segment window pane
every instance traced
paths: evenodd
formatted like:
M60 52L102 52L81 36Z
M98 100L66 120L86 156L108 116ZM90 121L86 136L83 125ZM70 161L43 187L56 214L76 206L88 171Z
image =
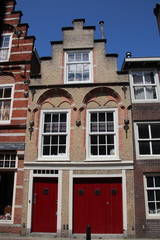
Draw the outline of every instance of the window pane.
M98 136L96 135L92 135L91 138L91 144L97 144L97 140Z
M75 54L76 62L78 62L82 61L81 53L77 53Z
M76 73L76 81L82 81L82 73Z
M13 89L9 88L5 88L4 91L4 98L10 98L11 96L11 90Z
M97 122L97 113L91 113L91 122Z
M105 113L99 113L99 120L100 122L104 122L105 120Z
M83 53L83 61L89 61L89 53Z
M97 123L91 123L91 132L97 132L98 131L98 127Z
M154 138L160 138L160 125L156 124L152 125L151 126L151 137Z
M145 87L146 91L146 98L149 99L157 99L156 88L154 87Z
M45 124L44 125L44 133L50 132L51 130L51 124L49 123Z
M50 136L44 136L44 142L42 143L46 144L50 144Z
M112 112L108 112L107 115L107 121L114 121L113 114Z
M76 69L76 65L72 64L68 65L68 72L70 73L74 73Z
M153 72L147 73L148 72L144 73L145 81L146 84L154 84L155 83L154 76Z
M152 141L152 150L153 154L160 154L160 141Z
M52 122L58 122L59 120L59 114L58 113L54 113L53 115L52 113Z
M155 179L155 187L160 187L160 176L156 176Z
M91 155L98 155L98 147L96 146L91 146Z
M74 62L74 54L68 54L68 62Z
M134 87L134 96L136 100L139 99L145 99L144 88L142 87Z
M109 132L113 132L114 130L114 126L113 122L108 122L107 125L107 131Z
M59 137L59 144L66 144L66 136L63 136L63 135Z
M134 73L133 76L133 83L136 84L142 84L143 82L143 78L142 73Z
M146 155L150 154L150 149L149 142L145 141L147 142L144 141L140 141L142 142L139 142L139 151L140 155Z
M77 64L76 67L76 72L78 73L82 73L83 65L81 64Z
M59 132L66 132L66 123L60 123L60 127Z
M58 143L58 135L55 135L51 137L52 141L52 144L57 145Z
M115 152L114 145L110 145L106 147L108 148L107 149L108 155L115 155Z
M99 123L99 132L105 132L106 130L105 123Z
M160 201L160 190L156 190L155 193L156 191L156 201Z
M56 132L57 134L58 130L58 123L53 123L52 126L52 132Z
M114 135L108 135L107 138L107 144L114 144Z
M144 125L140 124L139 126L138 124L138 129L139 139L149 139L149 132L148 125Z
M66 122L66 113L61 113L60 116L60 122Z
M4 89L0 88L0 98L4 97L3 96L3 90Z
M60 146L59 149L59 154L65 154L66 152L66 146Z
M45 114L44 122L51 122L51 114Z
M58 155L58 147L56 146L52 146L51 151L51 155Z
M68 81L74 81L74 73L68 73Z
M157 211L157 213L160 213L160 203L156 203Z
M147 187L153 187L154 185L153 181L153 177L147 177Z
M103 146L99 146L99 155L106 155L106 146L105 145Z
M149 190L148 192L147 190L148 200L149 201L154 201L155 200L154 197L154 190Z
M83 75L83 80L85 81L89 80L89 72L84 72Z
M155 214L156 213L155 210L155 203L148 203L149 213L151 214Z
M100 135L99 138L99 144L106 144L106 136L104 135Z
M43 149L43 155L50 155L49 149L51 148L48 146L44 146Z
M83 64L83 71L85 72L89 72L89 64Z

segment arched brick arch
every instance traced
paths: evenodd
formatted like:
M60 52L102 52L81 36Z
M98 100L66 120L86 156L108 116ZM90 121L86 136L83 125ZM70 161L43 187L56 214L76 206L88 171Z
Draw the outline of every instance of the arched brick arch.
M39 98L36 105L37 105L37 109L38 108L42 105L45 100L49 98L54 97L54 93L56 95L62 96L60 97L66 98L71 105L73 105L74 101L72 95L70 93L63 89L59 88L53 88L55 89L50 89L44 92Z
M80 110L81 112L85 107L91 100L92 99L95 97L103 95L110 96L111 96L112 100L113 98L114 100L117 104L121 104L122 100L119 94L114 90L108 87L99 87L95 88L88 92L85 96L83 100L82 106Z

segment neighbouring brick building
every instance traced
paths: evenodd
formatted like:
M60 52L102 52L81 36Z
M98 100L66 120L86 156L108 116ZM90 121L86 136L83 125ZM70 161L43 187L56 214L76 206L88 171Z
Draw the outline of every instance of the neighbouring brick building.
M127 70L129 74L131 95L132 107L133 132L134 150L134 166L135 188L135 223L136 237L147 237L149 238L160 237L160 84L159 76L160 66L160 57L133 58L130 53L128 58L125 59L122 67L123 70Z
M22 14L21 11L14 11L16 2L15 0L6 0L5 4L3 24L1 26L2 32L0 46L0 233L10 233L21 234L22 205L24 165L25 138L27 114L28 108L28 89L29 77L31 73L38 73L40 65L34 46L35 37L27 36L28 24L21 23L21 18Z
M72 27L62 27L63 40L51 42L53 56L41 58L41 73L30 77L29 94L29 110L27 124L30 128L26 137L24 188L24 194L22 228L22 234L39 233L52 233L56 236L75 236L86 233L86 225L90 224L92 234L99 237L104 236L135 236L134 186L133 163L131 108L128 73L124 71L117 72L117 54L106 54L106 39L94 39L95 26L84 26L85 19L74 19Z

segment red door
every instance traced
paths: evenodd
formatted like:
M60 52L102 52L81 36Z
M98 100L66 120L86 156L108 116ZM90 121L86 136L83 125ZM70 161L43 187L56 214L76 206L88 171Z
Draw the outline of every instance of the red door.
M82 179L74 179L74 197L73 202L74 200L73 219L73 233L86 233L86 226L89 225L91 226L91 233L102 234L119 234L123 233L122 210L122 178L86 178Z
M56 178L34 178L33 193L33 197L32 226L32 232L56 232L57 220L57 195L58 179Z

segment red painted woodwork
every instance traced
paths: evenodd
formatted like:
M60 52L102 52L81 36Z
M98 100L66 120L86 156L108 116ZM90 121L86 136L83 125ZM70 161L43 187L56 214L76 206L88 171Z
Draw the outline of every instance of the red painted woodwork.
M73 216L73 233L85 233L87 225L91 225L91 233L100 234L123 234L122 201L122 178L81 178L79 179L74 179L74 200L73 198L74 203Z
M57 220L56 211L57 213L57 195L58 179L56 178L35 178L34 180L33 195L33 204L32 225L32 232L56 232Z

